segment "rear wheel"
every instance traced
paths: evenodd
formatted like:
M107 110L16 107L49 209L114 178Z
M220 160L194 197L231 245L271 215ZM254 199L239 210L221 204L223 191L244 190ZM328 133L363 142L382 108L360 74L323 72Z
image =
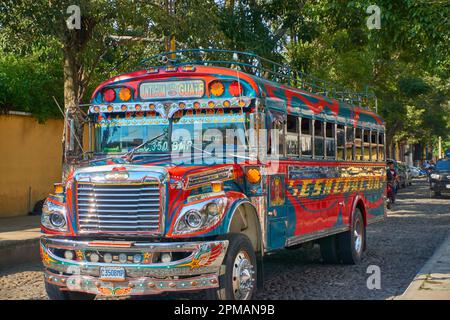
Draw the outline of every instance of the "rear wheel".
M256 256L249 238L243 234L231 234L227 237L229 241L228 251L222 267L225 267L225 273L220 275L219 280L219 288L213 289L207 291L207 298L215 300L250 300L253 296L256 290L257 268Z
M337 235L338 244L339 250L339 257L341 261L345 264L356 264L360 263L362 259L362 255L365 247L365 227L363 217L360 209L356 208L353 215L352 220L351 226L350 230L344 233Z

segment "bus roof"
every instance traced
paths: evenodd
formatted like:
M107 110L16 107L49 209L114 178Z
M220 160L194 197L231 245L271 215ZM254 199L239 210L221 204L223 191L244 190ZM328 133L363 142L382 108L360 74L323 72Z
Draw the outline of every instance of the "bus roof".
M199 77L213 79L233 78L247 83L251 88L251 97L265 98L268 101L279 102L266 105L273 111L285 111L289 114L313 118L323 118L323 119L349 125L368 127L384 130L384 122L381 117L369 109L358 106L354 106L342 101L316 93L312 93L302 89L296 88L241 71L229 68L218 66L190 65L189 68L184 68L188 65L184 64L181 66L169 66L151 67L151 72L149 72L150 68L140 70L120 75L112 78L101 83L92 95L93 104L95 97L103 88L120 84L126 84L130 82L139 82L155 80L197 78Z

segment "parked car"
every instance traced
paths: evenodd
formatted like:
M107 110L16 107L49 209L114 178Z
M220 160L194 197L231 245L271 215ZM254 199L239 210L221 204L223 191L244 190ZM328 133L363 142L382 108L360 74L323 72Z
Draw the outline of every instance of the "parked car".
M411 174L411 178L417 178L421 176L421 172L420 168L415 167L413 166L409 166L409 170Z
M432 196L439 196L443 193L447 193L450 194L450 159L440 159L436 164L433 170L430 175L429 182L430 180L430 191Z

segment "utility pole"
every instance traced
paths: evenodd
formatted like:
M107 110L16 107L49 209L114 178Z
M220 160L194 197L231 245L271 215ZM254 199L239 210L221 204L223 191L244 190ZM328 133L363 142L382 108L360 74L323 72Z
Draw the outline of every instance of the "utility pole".
M442 138L440 135L438 138L438 159L439 159L443 158L442 151Z

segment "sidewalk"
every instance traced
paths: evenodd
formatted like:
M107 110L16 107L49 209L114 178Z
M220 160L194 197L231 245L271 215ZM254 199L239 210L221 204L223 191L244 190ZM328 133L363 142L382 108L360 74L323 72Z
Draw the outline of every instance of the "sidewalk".
M446 238L430 259L427 262L416 276L409 286L402 295L397 297L396 299L403 300L450 300L450 232Z
M17 264L25 263L39 260L39 245L40 229L39 225L40 221L40 216L19 216L21 217L5 218L0 218L0 269L5 269L13 266Z

